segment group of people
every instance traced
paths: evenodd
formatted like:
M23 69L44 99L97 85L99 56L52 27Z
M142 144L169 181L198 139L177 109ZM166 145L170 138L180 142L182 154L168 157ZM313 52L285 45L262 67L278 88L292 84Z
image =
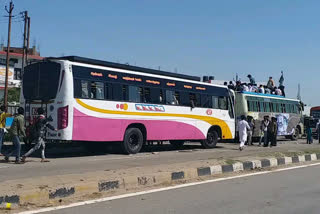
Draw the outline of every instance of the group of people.
M44 108L37 108L37 113L38 115L34 123L31 131L33 132L33 141L36 145L21 157L21 139L26 139L26 132L24 114L24 108L20 107L18 108L17 113L14 117L13 121L9 130L6 130L6 118L12 115L5 113L5 108L3 105L0 109L1 110L0 117L0 156L4 156L4 161L9 162L9 156L15 156L15 163L17 164L24 163L27 157L37 150L41 148L41 162L49 162L45 157L45 138L46 128L57 131L54 127L49 124L52 120L51 118L47 118L44 114ZM1 152L4 136L7 131L12 139L13 145L13 149L6 154L2 154Z
M306 124L306 130L307 140L307 144L312 144L313 142L313 135L311 126L310 121ZM320 119L319 119L316 125L316 129L317 137L320 144Z
M235 85L233 81L228 82L224 82L224 85L228 86L228 88L238 92L251 92L265 94L272 94L282 96L286 97L285 96L285 92L284 79L283 72L281 72L281 76L279 80L279 87L276 86L274 81L272 77L269 77L269 79L267 83L267 85L262 85L258 86L255 81L255 80L250 73L247 77L249 78L249 83L243 83L239 80L238 82L237 80Z
M271 121L269 116L265 116L263 121L261 121L260 130L260 135L259 146L261 146L262 142L263 139L264 141L263 146L267 148L270 144L270 147L275 146L277 146L277 130L278 132L277 118L273 117L272 116ZM250 145L252 145L252 142L253 132L255 128L255 124L253 118L254 117L242 115L241 118L240 122L238 124L239 137L240 145L239 149L241 152L244 148L245 144Z

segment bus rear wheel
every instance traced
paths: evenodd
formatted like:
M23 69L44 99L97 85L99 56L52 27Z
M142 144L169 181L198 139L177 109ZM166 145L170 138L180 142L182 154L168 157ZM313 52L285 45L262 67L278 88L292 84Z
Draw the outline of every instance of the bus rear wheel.
M140 129L138 128L128 128L125 133L124 140L122 144L123 150L126 154L134 154L138 153L141 149L143 145L144 140L143 135Z
M218 133L214 130L210 130L212 131L209 131L207 135L207 139L203 140L201 143L204 148L208 149L215 148L217 143L218 143L219 137Z
M290 138L292 139L290 140L296 141L299 137L299 130L300 129L296 128L294 133L292 134Z
M181 149L183 146L185 142L181 140L173 140L171 141L170 142L170 143L173 147L177 149Z

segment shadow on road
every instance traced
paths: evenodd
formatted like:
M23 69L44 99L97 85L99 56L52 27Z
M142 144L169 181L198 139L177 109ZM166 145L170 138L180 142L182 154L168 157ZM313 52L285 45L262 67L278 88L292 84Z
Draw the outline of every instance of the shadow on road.
M120 142L74 142L70 143L46 143L46 158L66 158L79 157L92 156L113 155L126 156L122 151L121 147ZM174 151L183 152L193 152L203 150L203 149L200 143L189 142L177 149L168 143L165 143L159 146L156 142L152 145L144 145L140 153L138 154L149 153L158 153ZM233 142L222 142L212 150L221 149L238 150L238 144ZM21 155L27 152L32 146L22 144ZM12 148L12 145L3 145L3 152L5 155L7 151ZM31 156L40 158L40 149ZM278 139L280 144L287 142L289 140L282 139ZM235 147L229 148L231 147L226 148L225 145L235 145ZM0 156L0 161L2 159Z
M94 156L111 155L128 156L122 152L120 142L77 142L73 143L46 143L46 151L45 153L47 158L68 158L77 157ZM200 143L187 143L178 149L167 143L160 145L156 144L150 145L144 145L142 149L139 154L148 153L157 153L174 151L183 152L193 152L198 151L203 149ZM21 151L21 156L27 152L32 146L22 144ZM3 152L5 155L12 146L10 144L3 147ZM40 154L41 150L37 150L31 157L35 157L40 158L41 156ZM224 148L223 143L220 143L215 149L219 149Z

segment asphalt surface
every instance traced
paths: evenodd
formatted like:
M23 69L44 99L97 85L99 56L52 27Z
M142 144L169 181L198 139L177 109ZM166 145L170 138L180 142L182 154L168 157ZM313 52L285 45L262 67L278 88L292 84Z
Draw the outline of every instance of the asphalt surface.
M193 214L197 213L206 214L229 214L233 213L242 214L273 214L277 213L286 214L299 214L303 213L314 214L318 214L320 211L319 194L320 196L320 184L319 180L320 174L320 166L309 167L273 173L211 183L160 192L93 204L54 211L46 212L52 214L88 214L86 213L95 214L105 213L114 214L146 214L150 213L155 214Z
M229 158L236 159L243 156L264 154L267 152L286 151L297 151L305 149L320 149L320 144L306 145L304 140L298 142L287 141L279 142L278 147L270 148L265 148L256 146L248 147L240 153L238 149L238 144L232 144L220 143L218 148L209 150L201 149L200 145L186 145L183 150L178 151L173 149L170 145L155 146L147 151L134 155L125 155L114 153L101 153L98 149L96 153L85 153L77 147L69 147L63 146L59 149L55 148L49 149L45 152L53 154L51 159L49 154L50 163L40 163L40 158L29 158L27 163L21 165L17 165L12 162L7 164L0 160L0 181L25 178L30 178L44 176L74 174L99 171L126 169L136 167L153 167L158 165L162 165L180 163L184 163L190 161L200 161L216 159L227 159ZM66 153L66 150L71 151Z

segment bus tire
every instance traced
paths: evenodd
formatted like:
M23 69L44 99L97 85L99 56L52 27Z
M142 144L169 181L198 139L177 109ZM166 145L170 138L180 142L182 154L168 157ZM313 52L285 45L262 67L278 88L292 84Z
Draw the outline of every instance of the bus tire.
M144 138L142 133L140 129L138 128L128 128L125 133L124 140L122 144L123 150L126 154L134 154L138 153L141 149L143 145L144 141Z
M186 141L178 140L171 140L170 143L173 147L177 149L181 149L183 146L185 142Z
M295 131L291 136L291 140L296 141L298 139L299 133L299 129L297 128L296 127Z
M207 139L206 139L202 141L201 140L201 145L206 149L208 149L215 148L217 143L218 143L219 137L218 133L214 130L210 130L212 131L209 131L207 135Z

